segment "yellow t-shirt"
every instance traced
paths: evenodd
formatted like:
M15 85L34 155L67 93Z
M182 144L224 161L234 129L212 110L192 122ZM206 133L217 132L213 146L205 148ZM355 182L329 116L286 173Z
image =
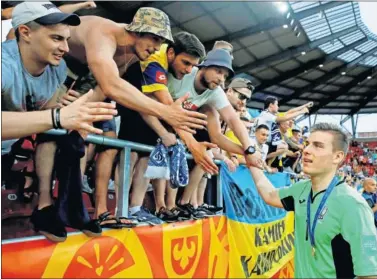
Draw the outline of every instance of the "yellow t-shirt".
M142 91L146 94L161 90L167 90L168 63L167 56L167 50L168 44L163 44L160 48L160 50L156 52L152 55L145 61L140 62L143 79L142 82Z
M288 138L292 137L292 128L289 128L285 134ZM279 116L281 117L285 115L285 112L280 112L282 113L278 113L278 117Z
M241 143L238 138L234 135L233 131L229 130L225 133L225 135L226 137L233 142L237 144L241 145ZM237 154L234 155L238 157L236 158L243 158L244 156ZM227 152L228 157L232 156L231 155L231 154Z

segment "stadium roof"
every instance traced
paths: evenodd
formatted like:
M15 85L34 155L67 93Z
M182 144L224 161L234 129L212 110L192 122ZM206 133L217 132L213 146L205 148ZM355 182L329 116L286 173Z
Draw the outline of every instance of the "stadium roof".
M79 14L94 14L106 17L119 22L130 22L135 11L141 6L153 6L163 10L170 16L173 33L183 30L196 34L209 51L216 40L227 40L234 46L234 68L237 74L250 78L256 84L256 90L247 106L255 108L263 108L263 101L268 94L279 98L281 112L310 101L315 101L311 113L330 114L349 114L377 112L377 36L371 33L361 20L358 2L336 1L321 1L317 2L295 1L282 3L276 2L194 2L178 1L156 2L138 2L104 1L97 3L98 9L80 11Z

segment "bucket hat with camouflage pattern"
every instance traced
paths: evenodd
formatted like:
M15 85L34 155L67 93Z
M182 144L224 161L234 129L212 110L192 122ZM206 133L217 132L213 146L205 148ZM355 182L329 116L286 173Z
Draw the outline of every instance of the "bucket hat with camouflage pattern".
M158 9L149 7L144 7L137 10L132 22L124 28L128 31L144 33L143 32L151 33L166 39L171 42L174 42L173 37L171 32L170 23L169 17L162 11Z

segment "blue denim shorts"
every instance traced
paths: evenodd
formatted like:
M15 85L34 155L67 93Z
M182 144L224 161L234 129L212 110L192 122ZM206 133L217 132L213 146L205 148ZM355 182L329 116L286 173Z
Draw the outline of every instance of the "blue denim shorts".
M94 127L98 128L102 130L104 131L102 132L108 132L112 131L116 132L116 127L115 118L112 118L114 119L103 121L99 121L94 123Z
M112 131L116 132L116 125L115 118L112 118L114 119L103 121L99 121L94 123L94 127L98 128L102 130L104 131L102 132L108 132ZM112 101L108 98L103 101L109 103Z

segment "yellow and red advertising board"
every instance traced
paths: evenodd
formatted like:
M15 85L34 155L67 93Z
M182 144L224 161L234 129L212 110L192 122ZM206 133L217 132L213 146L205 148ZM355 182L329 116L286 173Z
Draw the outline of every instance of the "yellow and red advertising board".
M14 243L2 244L2 278L9 278L245 278L249 277L272 278L293 278L293 247L289 249L285 246L286 253L282 255L279 249L285 242L290 241L290 236L293 232L293 216L288 214L284 219L260 225L254 225L239 223L224 216L195 221L190 221L153 227L141 227L132 229L112 230L106 230L100 238L89 238L82 234L70 235L65 242L57 244L44 240L36 240ZM262 242L255 244L260 237Z
M221 173L222 186L226 216L220 216L194 221L179 222L152 227L139 227L131 229L105 230L100 238L90 238L82 234L71 234L65 242L56 244L43 239L18 242L2 243L2 278L9 278L293 278L294 228L293 213L288 213L280 208L274 208L264 203L256 189L248 169L239 167L235 173L230 173L223 167ZM281 173L267 176L276 187L289 185L290 179L289 175Z

